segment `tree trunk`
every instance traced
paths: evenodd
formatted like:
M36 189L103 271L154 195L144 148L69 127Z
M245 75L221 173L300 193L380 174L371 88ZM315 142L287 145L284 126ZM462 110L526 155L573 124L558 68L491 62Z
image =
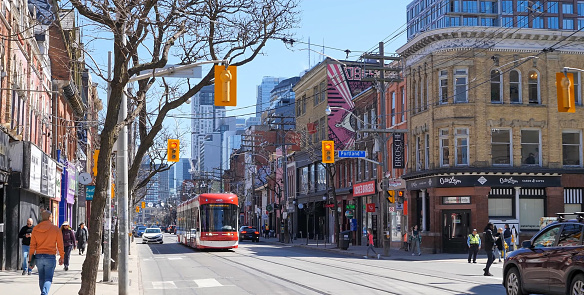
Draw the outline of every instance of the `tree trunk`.
M119 222L116 222L115 227L114 234L113 232L113 237L111 237L111 259L113 260L111 263L111 270L113 271L117 271L118 269L118 264L117 264L119 256L118 254L119 240L118 242L119 230Z

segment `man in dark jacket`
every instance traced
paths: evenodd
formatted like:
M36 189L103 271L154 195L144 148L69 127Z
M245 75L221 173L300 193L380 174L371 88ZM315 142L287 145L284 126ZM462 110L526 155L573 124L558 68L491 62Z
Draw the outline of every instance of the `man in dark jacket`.
M31 236L33 229L33 222L32 218L29 218L26 225L22 227L19 233L18 237L22 239L22 251L23 255L22 270L22 275L26 274L28 269L28 275L30 275L32 270L33 269L29 269L27 265L30 247Z
M484 270L484 276L493 276L490 272L490 268L495 259L494 248L496 239L493 235L493 231L494 227L492 223L490 221L485 228L484 233L483 232L485 242L484 243L485 247L484 248L488 257L486 267L482 270Z
M83 222L81 224L80 222L78 229L76 233L76 238L78 245L79 255L84 255L86 244L88 240L88 232Z

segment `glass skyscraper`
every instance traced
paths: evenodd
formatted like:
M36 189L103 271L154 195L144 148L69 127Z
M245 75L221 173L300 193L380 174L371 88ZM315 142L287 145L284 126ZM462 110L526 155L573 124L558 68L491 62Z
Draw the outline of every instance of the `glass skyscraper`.
M425 31L450 27L467 26L497 27L506 28L560 29L565 30L577 30L584 27L584 1L573 0L557 1L542 0L538 1L516 0L414 0L407 7L407 32L408 40Z

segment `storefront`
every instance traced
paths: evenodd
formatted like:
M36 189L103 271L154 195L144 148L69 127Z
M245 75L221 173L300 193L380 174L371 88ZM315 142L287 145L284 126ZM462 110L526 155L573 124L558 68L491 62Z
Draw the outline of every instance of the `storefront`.
M32 218L36 225L40 220L40 214L41 210L51 210L51 202L54 197L55 190L54 187L56 181L51 181L50 170L55 168L56 163L40 150L40 149L30 142L19 141L11 143L9 156L12 172L8 186L6 207L7 213L6 232L7 230L6 241L7 241L6 264L6 269L16 269L22 260L18 235L19 229L25 224L28 218Z
M562 204L563 192L561 185L561 177L557 174L510 174L480 174L460 174L438 175L414 179L407 179L406 183L410 202L410 225L419 224L423 232L423 247L433 252L461 253L466 251L466 237L475 228L481 233L488 222L492 222L498 227L503 227L506 223L522 232L530 233L539 229L539 221L541 216L548 216L564 210L558 204Z
M5 266L4 263L6 255L6 223L7 218L5 208L7 202L6 197L7 199L6 188L8 183L9 177L9 169L10 171L8 153L10 148L9 145L9 137L7 134L0 130L0 269L4 269Z
M379 214L379 209L376 203L377 182L374 180L361 183L358 183L353 186L353 195L352 202L349 202L345 207L345 215L349 214L353 216L350 218L350 224L352 224L351 230L356 231L355 239L356 245L367 245L367 229L371 228L374 238L374 244L378 247L382 246L380 233L378 232Z
M71 163L67 163L63 172L63 180L62 189L62 198L59 204L59 225L61 225L64 221L68 221L70 224L74 224L77 220L73 220L73 206L75 202L76 184L76 167Z

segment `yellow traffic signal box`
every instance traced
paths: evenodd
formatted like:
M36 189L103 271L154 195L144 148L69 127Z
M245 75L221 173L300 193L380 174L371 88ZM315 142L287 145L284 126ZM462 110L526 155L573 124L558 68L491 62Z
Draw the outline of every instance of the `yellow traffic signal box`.
M566 112L575 113L575 101L574 78L572 73L563 74L565 73L556 73L557 100L558 112Z
M387 193L388 193L387 200L391 203L395 203L395 191L393 190L388 190Z
M214 106L236 106L237 104L236 96L237 92L237 85L236 81L237 77L237 66L230 66L226 67L221 65L217 65L214 67L215 75L215 81Z
M180 141L181 140L175 139L168 139L167 146L167 161L170 162L179 162Z
M138 206L136 206L135 211L137 213L141 212L140 211L140 207Z
M145 208L145 203L143 200L141 203L141 208Z
M334 141L322 141L322 163L334 163Z
M97 176L97 165L99 153L100 150L95 150L93 156L94 163L93 168L93 172L94 176Z

